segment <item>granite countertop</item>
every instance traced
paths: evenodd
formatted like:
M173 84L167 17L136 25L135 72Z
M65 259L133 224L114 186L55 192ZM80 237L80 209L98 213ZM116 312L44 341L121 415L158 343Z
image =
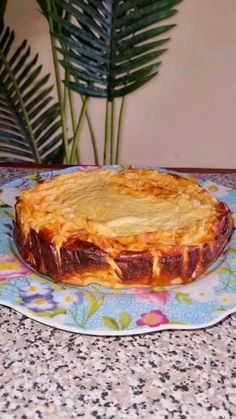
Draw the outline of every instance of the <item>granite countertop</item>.
M0 419L30 419L79 418L146 418L206 419L219 418L224 419L236 417L236 363L235 359L236 315L232 314L217 324L206 329L190 331L164 331L141 335L121 337L105 337L87 336L63 331L40 324L9 308L1 306L0 333ZM13 179L36 171L24 169L8 169L0 167L1 184ZM236 188L236 174L221 174L201 175L204 179L210 179L227 186Z

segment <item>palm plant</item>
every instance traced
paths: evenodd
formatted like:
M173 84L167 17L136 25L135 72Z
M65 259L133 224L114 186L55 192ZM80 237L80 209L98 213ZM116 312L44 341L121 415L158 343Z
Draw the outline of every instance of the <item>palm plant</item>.
M99 163L96 138L89 112L90 97L104 98L106 108L104 126L104 139L103 164L118 163L120 155L122 126L127 95L149 82L158 72L160 64L160 57L166 50L165 45L170 39L164 35L176 25L161 23L178 12L175 8L182 0L37 0L41 10L48 22L51 43L58 99L57 103L51 96L51 86L47 86L49 75L41 76L42 70L38 63L38 57L31 57L30 49L26 41L12 53L14 34L1 23L0 30L0 149L5 156L0 159L20 161L28 160L40 162L62 162L74 164L81 163L80 152L80 142L84 123L88 123L95 164ZM8 0L4 0L1 12L3 13Z

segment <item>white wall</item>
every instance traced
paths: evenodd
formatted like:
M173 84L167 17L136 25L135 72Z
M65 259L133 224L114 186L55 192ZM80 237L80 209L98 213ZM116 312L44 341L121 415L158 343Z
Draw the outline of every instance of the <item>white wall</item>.
M179 13L173 20L179 24L170 35L172 39L169 45L169 50L163 58L160 75L143 88L129 96L127 103L122 163L130 163L151 164L164 166L215 167L236 168L236 0L183 0L179 7ZM50 71L51 61L46 22L39 12L37 2L33 0L9 0L6 20L17 33L17 41L27 38L32 46L32 50L40 53L40 61L44 63L45 70ZM104 112L103 101L93 100L92 111L98 136L101 144L103 136L103 128L102 124ZM90 163L90 150L84 137L83 142L84 163Z

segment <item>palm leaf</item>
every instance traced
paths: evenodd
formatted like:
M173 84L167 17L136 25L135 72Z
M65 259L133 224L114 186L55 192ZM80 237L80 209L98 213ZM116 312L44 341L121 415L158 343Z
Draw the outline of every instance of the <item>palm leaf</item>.
M36 0L38 4L43 15L48 19L48 1L46 0ZM59 6L61 5L56 6L55 4L55 8L58 14L62 16L64 15L64 12L62 7ZM53 0L51 0L52 5L53 4Z
M54 0L49 0L50 4L50 8L56 12L60 17L67 20L68 19L68 15L64 9L60 5L56 5L54 2ZM49 20L49 14L48 5L48 1L46 0L36 0L40 8L41 13L42 13L47 20ZM62 30L60 26L56 23L54 26L54 29L58 32L60 32Z
M160 63L159 57L167 50L163 47L170 39L161 36L176 25L170 24L162 25L163 21L173 16L177 12L175 8L182 0L65 0L52 0L55 7L50 14L54 24L54 31L53 35L59 42L59 49L63 58L60 62L68 72L73 76L72 80L65 81L67 86L83 95L108 98L110 102L116 97L123 96L141 87L157 74ZM58 11L59 6L64 13ZM60 27L60 31L56 29Z
M46 17L47 17L47 0L37 0L37 2L43 15Z
M7 0L1 0L0 3L0 18L3 18L4 17L7 4Z
M58 104L54 101L51 95L52 86L48 86L49 75L42 76L42 68L38 63L38 55L32 57L30 49L25 41L12 53L14 45L14 33L4 26L3 20L0 23L0 154L0 161L14 161L18 162L27 161L35 161L39 163L48 163L60 160L62 155L62 142L61 127Z

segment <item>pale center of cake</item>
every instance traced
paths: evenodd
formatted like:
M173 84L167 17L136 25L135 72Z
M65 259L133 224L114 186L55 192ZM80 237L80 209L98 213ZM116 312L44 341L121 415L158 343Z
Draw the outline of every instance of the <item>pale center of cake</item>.
M88 220L98 225L98 233L113 236L123 236L136 235L147 232L158 231L170 231L174 232L183 229L190 229L195 226L203 227L212 215L212 202L208 195L199 197L197 193L190 196L186 190L172 188L168 189L168 184L163 188L157 181L149 194L147 183L142 189L142 181L135 179L127 179L123 181L121 175L112 173L108 176L104 171L93 171L84 174L78 182L76 177L60 176L57 189L57 178L53 183L47 182L39 191L35 190L35 199L33 203L35 214L37 218L35 227L40 228L41 223L46 226L54 221L58 216L64 219L66 224L80 227L82 220ZM43 218L40 222L40 212L43 212Z

